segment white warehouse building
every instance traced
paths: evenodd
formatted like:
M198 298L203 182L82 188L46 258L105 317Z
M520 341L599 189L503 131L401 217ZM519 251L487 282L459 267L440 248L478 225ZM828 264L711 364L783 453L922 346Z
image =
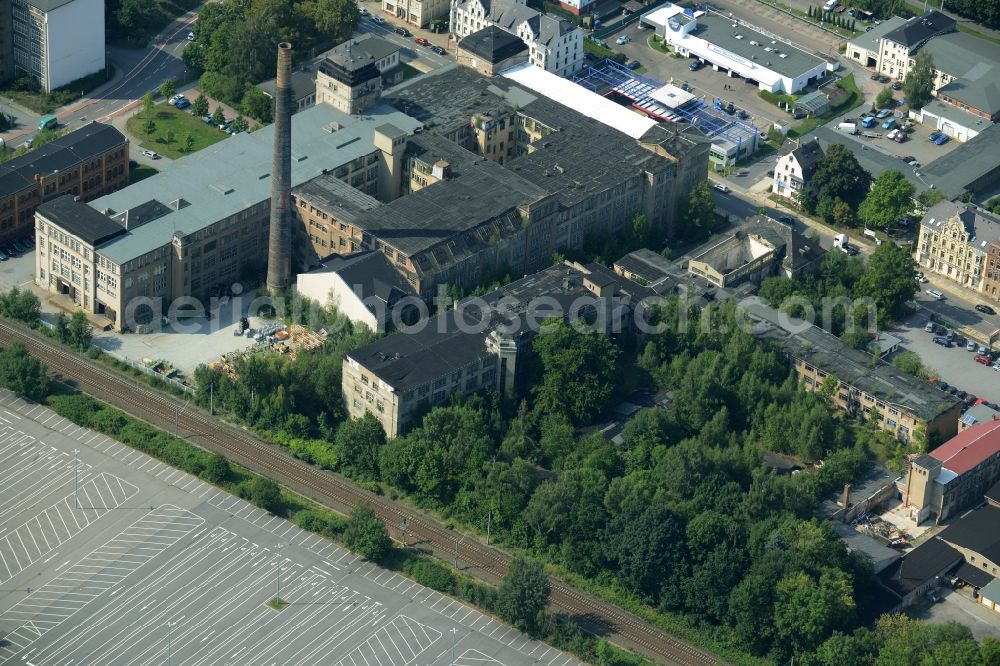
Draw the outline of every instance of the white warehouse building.
M694 11L668 3L642 16L640 22L650 26L681 55L697 58L717 71L724 71L731 76L738 76L756 84L760 89L776 93L797 93L818 80L835 67L823 58L806 52L788 43L763 34L735 20L701 11Z

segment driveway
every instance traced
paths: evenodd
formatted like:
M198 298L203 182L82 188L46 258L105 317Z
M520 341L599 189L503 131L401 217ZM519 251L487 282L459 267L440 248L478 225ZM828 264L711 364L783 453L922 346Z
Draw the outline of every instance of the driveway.
M907 613L912 617L939 625L949 621L955 621L969 627L974 637L980 641L987 636L1000 639L1000 613L985 608L961 592L944 587L937 589L942 598L941 602L931 603L926 599Z

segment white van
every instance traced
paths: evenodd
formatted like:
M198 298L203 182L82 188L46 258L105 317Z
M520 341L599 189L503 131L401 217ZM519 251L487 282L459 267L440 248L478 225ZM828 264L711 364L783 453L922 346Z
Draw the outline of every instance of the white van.
M828 12L835 10L838 4L838 0L828 0L823 6L823 10Z
M838 130L844 131L855 135L858 131L856 122L842 122L837 125Z

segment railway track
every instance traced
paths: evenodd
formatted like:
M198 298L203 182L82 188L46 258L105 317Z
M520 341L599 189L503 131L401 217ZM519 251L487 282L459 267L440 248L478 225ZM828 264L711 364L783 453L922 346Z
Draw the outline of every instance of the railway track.
M261 440L247 431L217 419L168 394L159 391L69 350L37 333L0 320L0 345L15 340L22 342L30 353L47 364L51 372L59 375L80 390L167 431L175 433L204 448L223 454L235 462L267 475L299 493L341 512L349 511L357 502L368 502L391 529L405 518L408 524L408 541L447 559L456 553L471 575L494 583L501 579L511 559L508 554L445 528L435 520L408 507L360 488L339 476L314 467ZM632 614L553 578L550 602L553 609L574 618L585 630L632 648L660 662L682 666L700 666L721 663L716 657L649 624Z

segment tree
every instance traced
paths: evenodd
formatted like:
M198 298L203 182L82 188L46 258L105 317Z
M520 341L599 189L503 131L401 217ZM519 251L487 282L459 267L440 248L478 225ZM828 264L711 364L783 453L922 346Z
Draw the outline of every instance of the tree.
M715 212L715 200L709 183L707 179L698 183L690 193L682 208L682 218L684 222L684 226L681 231L681 235L687 240L698 240L706 238L720 227Z
M24 345L16 341L11 343L0 352L0 384L17 394L38 402L44 399L48 393L49 382L47 374L47 367L39 360L29 355Z
M908 250L893 243L882 243L872 254L867 263L864 274L858 284L857 293L870 297L875 301L877 308L877 321L880 326L898 319L904 312L905 303L912 299L917 290L917 284L914 279L915 263Z
M907 350L903 350L894 356L892 360L892 365L906 373L925 380L929 375L928 369L923 363L919 355L914 352Z
M156 124L151 118L145 122L143 129L146 135L150 136L154 134L156 129Z
M262 123L267 124L273 122L274 104L274 100L265 94L257 86L249 89L243 99L242 106L242 112L246 115Z
M56 337L60 342L64 344L68 343L69 337L69 318L63 311L56 314L53 331L55 331Z
M39 298L29 291L13 287L10 291L0 295L0 315L32 325L38 324L41 310Z
M201 117L208 115L209 111L209 102L207 97L203 94L199 94L198 96L192 104L192 114Z
M242 115L238 115L234 120L231 128L234 133L239 133L246 132L249 128L249 124L247 120Z
M875 105L880 108L886 107L890 106L893 100L893 91L891 87L885 87L876 95Z
M134 32L140 29L148 23L156 6L145 0L121 0L115 15L118 25L126 32Z
M310 16L316 27L320 32L339 42L351 35L357 26L360 16L357 3L352 0L311 0L307 5L306 13Z
M385 432L380 423L371 412L366 412L361 419L348 419L341 423L337 430L334 442L338 455L344 467L353 478L371 480L379 478L378 462L380 448L386 444Z
M212 115L212 121L213 125L217 126L222 125L225 121L225 115L221 105L217 106Z
M927 49L921 49L916 54L915 63L906 76L903 83L903 89L906 100L911 109L919 110L931 100L935 77L935 72L932 53Z
M144 116L148 118L152 115L155 107L155 102L154 97L152 92L147 92L142 99L142 107Z
M826 150L817 167L811 181L811 186L817 193L817 212L822 208L827 208L823 203L824 198L829 201L827 213L832 217L833 208L837 199L844 201L855 211L869 190L872 181L871 176L857 161L852 152L842 144L831 144Z
M389 554L392 544L387 530L383 521L377 517L370 505L358 503L353 509L348 519L347 526L344 532L344 542L347 547L359 553L369 560L377 561Z
M936 204L945 200L945 196L938 190L934 189L924 189L918 196L918 202L924 207L929 209Z
M195 144L195 138L191 132L186 132L184 136L184 152L191 152Z
M173 97L176 92L176 87L175 82L171 79L165 79L160 85L158 89L161 96L166 99Z
M534 348L540 358L543 370L542 383L535 388L539 408L546 412L564 414L576 424L587 423L600 415L614 387L613 381L619 350L604 334L589 331L583 332L561 320L547 320L534 342Z
M913 209L913 197L915 190L913 184L909 181L898 171L893 168L884 172L877 177L871 189L858 209L858 215L867 225L884 230L892 227L899 220L905 217Z
M775 627L779 638L786 640L798 652L814 651L834 630L849 628L853 621L855 606L851 584L844 573L833 569L823 572L817 580L802 571L786 577L779 581L776 590L774 612Z
M80 350L84 350L89 347L92 340L92 332L90 324L85 313L81 310L76 310L69 319L67 330L67 344Z
M174 143L175 139L175 134L172 129L168 129L168 130L165 136L165 141L168 145Z
M509 566L497 593L496 610L501 618L523 631L532 632L539 624L550 595L550 582L542 564L533 560L529 560L521 556L515 556Z
M210 458L206 466L201 475L206 480L214 484L220 484L229 478L231 474L231 469L226 458L216 452Z
M848 204L841 200L836 200L833 206L832 217L835 223L841 226L853 226L856 221L854 212Z
M250 482L248 490L248 497L252 503L272 513L277 513L281 506L281 497L280 488L277 483L267 477L257 476Z

